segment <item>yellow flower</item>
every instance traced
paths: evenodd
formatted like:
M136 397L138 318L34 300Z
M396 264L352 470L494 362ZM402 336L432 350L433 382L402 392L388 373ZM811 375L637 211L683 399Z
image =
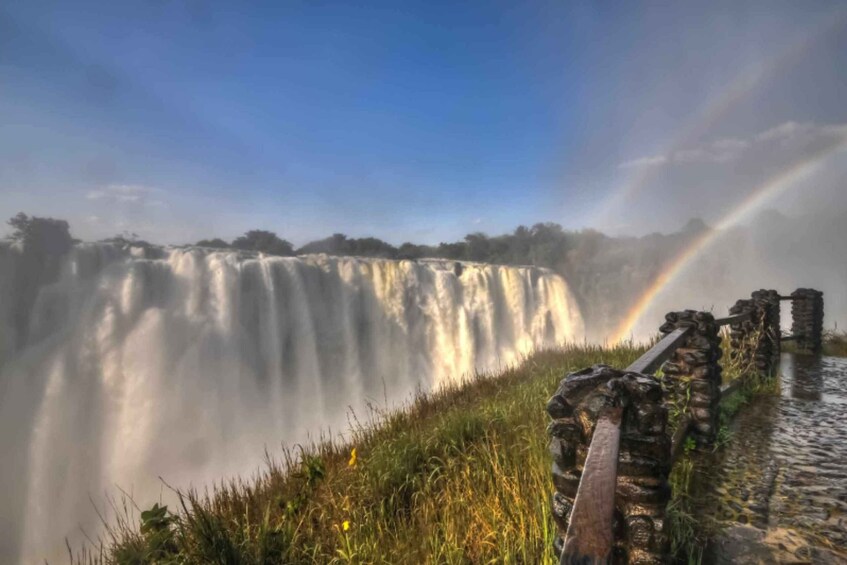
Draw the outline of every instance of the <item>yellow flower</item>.
M350 523L348 520L344 520L342 524L342 530L345 532L349 530L350 528Z
M354 467L356 464L357 459L357 455L356 448L354 447L351 452L351 456L349 460L348 465L350 467Z

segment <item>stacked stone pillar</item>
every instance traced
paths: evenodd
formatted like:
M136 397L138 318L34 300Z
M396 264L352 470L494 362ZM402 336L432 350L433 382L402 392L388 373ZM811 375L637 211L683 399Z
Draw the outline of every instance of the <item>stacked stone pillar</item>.
M667 410L663 404L662 389L658 380L652 376L620 371L605 365L596 366L570 374L564 379L547 405L547 412L553 420L549 426L550 448L553 458L553 479L556 490L552 502L553 516L559 532L555 542L556 554L561 554L570 514L574 502L596 422L605 407L624 406L615 501L615 522L613 526L616 542L613 561L633 564L664 564L668 557L668 538L665 528L665 511L670 495L667 479L670 468L670 441L666 433Z
M817 290L801 288L792 293L792 334L797 335L797 348L800 352L817 354L821 352L822 346L823 320L823 293Z
M760 290L752 293L752 298L739 300L730 309L730 314L735 315L750 312L749 319L730 325L731 358L735 359L740 356L749 363L760 377L770 378L778 366L781 349L780 312L780 296L775 290Z
M757 367L760 372L768 376L772 376L778 366L781 350L780 298L779 292L772 290L762 290L752 292L752 299L761 311L762 333L757 360Z
M693 328L689 334L686 343L679 347L663 366L664 384L671 392L673 402L687 402L688 411L692 422L692 435L699 446L711 445L715 440L718 428L718 406L721 394L720 390L722 369L718 362L722 355L717 325L711 313L691 310L667 313L666 321L659 329L664 334L668 334L679 328L688 327Z
M762 314L753 299L739 299L729 310L731 316L749 313L749 317L744 320L730 325L730 359L742 363L742 370L746 370L757 366L757 358L765 359L763 355L758 355L757 347L758 343L757 337L761 327Z

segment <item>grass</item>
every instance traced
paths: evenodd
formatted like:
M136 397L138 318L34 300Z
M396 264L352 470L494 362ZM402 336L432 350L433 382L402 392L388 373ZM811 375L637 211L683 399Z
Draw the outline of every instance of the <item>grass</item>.
M681 562L692 564L701 564L709 539L722 527L713 520L701 515L697 508L696 494L692 493L692 482L702 455L695 450L695 444L689 436L685 446L684 453L674 465L669 478L672 496L667 508L667 517L672 554ZM724 356L720 362L723 369L722 379L725 386L743 377L744 383L721 402L719 408L719 427L712 451L717 452L733 440L731 424L733 418L759 394L779 394L779 378L759 376L751 359L743 355L734 357L729 355L730 348L728 328L723 328L721 334L721 346ZM742 348L753 348L762 330L749 335Z
M826 356L841 357L847 357L847 332L839 330L836 325L836 328L823 330L822 337L822 355ZM785 342L782 347L783 351L797 353L797 347L795 342Z
M179 508L156 507L142 512L126 499L114 505L119 516L107 524L105 534L71 557L71 562L126 565L158 564L371 563L556 563L551 544L555 533L548 502L552 490L544 405L566 373L599 363L625 368L647 348L630 344L608 348L586 345L536 353L519 366L495 375L480 375L427 395L418 395L404 410L385 414L374 411L366 425L355 423L349 442L328 441L283 451L278 458L267 457L266 469L254 478L217 485L208 492L178 491ZM707 530L698 522L688 490L697 456L692 442L670 476L674 495L667 511L674 553L695 564L701 560ZM729 420L755 394L773 384L751 380L723 404L718 446L730 441ZM722 360L725 383L749 373L749 367L727 356Z
M836 328L832 330L825 330L822 337L823 345L823 355L839 357L847 357L847 332L840 331Z
M137 564L377 563L555 563L552 547L554 532L548 499L552 491L544 405L565 374L600 362L624 368L645 350L631 344L612 348L584 345L537 353L520 365L495 376L482 375L428 395L418 395L404 411L375 415L376 423L356 426L349 442L324 442L283 452L279 458L269 458L265 470L253 479L222 484L203 494L195 491L179 492L179 510L156 507L141 513L125 500L113 506L120 509L118 518L110 523L103 537L71 557L75 563Z

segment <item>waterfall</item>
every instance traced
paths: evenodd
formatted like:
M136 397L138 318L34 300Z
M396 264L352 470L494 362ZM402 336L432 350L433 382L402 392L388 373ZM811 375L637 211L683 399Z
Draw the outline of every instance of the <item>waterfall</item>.
M362 413L369 402L396 407L418 389L427 391L475 371L509 366L534 349L583 338L582 320L564 279L548 270L434 260L400 261L315 255L293 258L195 248L144 248L102 244L78 244L60 260L53 276L28 283L26 254L11 244L0 245L0 489L4 496L0 519L0 563L64 558L64 539L79 540L82 531L96 535L100 525L92 502L101 503L118 485L143 506L158 499L165 490L159 476L175 487L202 486L260 468L266 446L271 453L280 445L305 441L323 431L344 432L350 409Z

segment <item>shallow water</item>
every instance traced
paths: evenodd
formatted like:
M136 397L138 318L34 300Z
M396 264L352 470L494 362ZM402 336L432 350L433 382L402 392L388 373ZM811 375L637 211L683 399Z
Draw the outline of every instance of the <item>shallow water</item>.
M702 517L714 519L722 528L745 524L761 529L766 535L763 542L780 553L780 560L799 562L847 562L847 359L783 354L781 366L781 387L778 395L758 397L738 414L731 425L733 437L726 447L698 462L692 486Z

